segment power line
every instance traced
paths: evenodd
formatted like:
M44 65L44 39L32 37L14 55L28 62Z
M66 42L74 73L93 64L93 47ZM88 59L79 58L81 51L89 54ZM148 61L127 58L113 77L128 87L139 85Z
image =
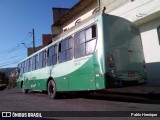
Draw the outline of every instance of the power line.
M1 63L0 64L1 65L8 63L9 63L22 60L23 59L12 59L12 60Z
M4 67L5 66L15 64L19 62L13 62L11 63L5 64L0 66L0 67Z
M10 54L11 53L15 51L19 48L21 47L19 46L23 43L25 42L23 41L27 41L31 36L29 36L29 32L26 37L20 41L17 45L10 49L5 51L5 52ZM4 54L4 51L3 52Z
M0 61L3 61L9 59L18 57L23 55L25 54L19 54L21 55L17 55L6 58L2 59L0 59Z
M29 33L31 32L28 33L26 37L17 44L17 45L10 49L5 51L6 53L10 53L5 56L7 58L0 59L0 61L5 61L5 63L0 63L0 67L2 67L13 64L18 63L19 60L20 62L20 60L19 58L18 60L13 58L17 58L23 55L25 55L24 50L27 50L25 49L29 46L30 48L31 45L35 46L34 39L35 39L34 36L34 28L32 34ZM27 42L26 44L26 41L32 36L33 36L33 40L30 44L30 41L29 43ZM13 52L14 54L18 54L17 55L13 55L12 56ZM12 55L11 57L8 56L11 55ZM4 51L3 52L4 54ZM21 52L18 52L19 51Z

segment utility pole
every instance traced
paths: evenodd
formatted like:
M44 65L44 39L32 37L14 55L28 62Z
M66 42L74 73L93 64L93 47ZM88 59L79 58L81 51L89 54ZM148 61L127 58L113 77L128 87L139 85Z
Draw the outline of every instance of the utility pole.
M35 39L34 28L33 29L33 33L32 31L33 37L33 53L35 53L36 52L35 47Z

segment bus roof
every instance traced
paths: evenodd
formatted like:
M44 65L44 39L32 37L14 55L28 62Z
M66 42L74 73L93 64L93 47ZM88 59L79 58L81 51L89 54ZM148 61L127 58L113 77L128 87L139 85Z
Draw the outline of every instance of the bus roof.
M57 43L65 38L66 38L74 34L83 28L87 27L89 25L94 24L97 20L98 22L98 18L104 15L106 16L107 15L109 17L114 17L118 18L116 17L120 18L120 17L112 15L106 14L107 13L103 13L100 11L92 15L86 19L79 23L73 27L69 29L66 31L65 31L58 35L54 38L53 39L54 41L50 44L41 49L29 56L19 62L18 64L34 56L43 51L47 49L51 46ZM126 20L127 19L121 18L129 22L131 21Z

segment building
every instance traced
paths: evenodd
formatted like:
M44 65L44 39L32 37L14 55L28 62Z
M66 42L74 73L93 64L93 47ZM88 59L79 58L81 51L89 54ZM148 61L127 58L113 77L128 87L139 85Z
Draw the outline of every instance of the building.
M55 37L51 34L43 34L42 37L42 43L44 43L40 46L35 47L35 51L37 51L41 49L51 43L52 43L52 37ZM34 50L32 46L31 48L27 48L27 52L28 56L29 56L34 53Z
M138 25L140 29L143 47L146 65L147 66L147 70L148 84L151 85L156 85L160 86L160 74L158 74L158 71L160 71L160 7L159 0L80 0L77 4L73 6L70 10L65 11L64 10L62 15L57 17L53 14L54 16L52 17L56 17L54 22L52 26L52 34L57 35L75 26L76 23L82 21L92 15L95 11L99 10L103 10L108 14L110 14L122 17L131 21ZM54 8L53 13L57 12Z

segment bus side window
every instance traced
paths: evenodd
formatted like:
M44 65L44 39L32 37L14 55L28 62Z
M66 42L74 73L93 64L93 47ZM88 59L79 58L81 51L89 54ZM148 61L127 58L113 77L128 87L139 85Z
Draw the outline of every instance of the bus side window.
M33 56L32 59L32 70L35 70L35 56Z
M95 25L91 27L86 30L86 54L89 55L87 54L92 54L94 52L96 44L96 26Z
M59 43L59 62L61 63L62 62L71 60L73 57L73 38L71 37L68 38Z
M74 44L75 42L74 46L75 44L75 58L79 58L85 55L85 33L86 32L82 31L76 34L75 35Z
M52 47L50 47L49 49L48 47L47 54L47 66L50 66L51 64L51 56L50 58L52 51Z
M63 41L59 43L59 52L58 57L59 63L66 61L65 60L65 54L66 44L66 40L63 40Z
M42 67L45 67L46 65L46 51L43 51L43 56L42 60L43 58L42 63Z
M43 68L46 67L46 51L43 51L39 53L39 68Z
M30 58L29 61L29 71L32 71L32 58Z
M53 54L52 59L53 65L57 64L57 45L55 45L54 48L54 56Z
M18 74L20 74L20 71L21 67L20 66L21 64L19 62L18 67Z
M72 37L68 39L67 38L67 43L66 56L65 54L66 58L67 61L72 59L73 57L73 38Z
M32 70L35 70L35 56L33 56L32 61Z
M85 30L82 31L76 34L75 35L75 42L74 40L75 45L74 43L75 49L75 54L74 52L75 58L79 58L89 54L92 54L94 52L96 44L96 25L94 25L90 27Z
M51 47L47 49L47 66L50 66L50 49Z
M25 62L23 62L23 73L25 73Z
M22 73L22 63L20 63L18 67L19 67L20 73L21 75Z
M29 59L27 59L26 64L26 72L29 72Z
M26 69L25 67L26 70L24 71L28 72L28 60L26 60Z
M53 65L57 63L57 51L55 50L56 46L55 44L55 46L51 46L48 50L48 54L47 65L49 66Z
M25 73L25 60L23 63L23 73Z
M38 55L36 55L35 58L35 68L37 71L38 67Z
M39 54L39 68L42 68L42 66L43 54L41 51Z

